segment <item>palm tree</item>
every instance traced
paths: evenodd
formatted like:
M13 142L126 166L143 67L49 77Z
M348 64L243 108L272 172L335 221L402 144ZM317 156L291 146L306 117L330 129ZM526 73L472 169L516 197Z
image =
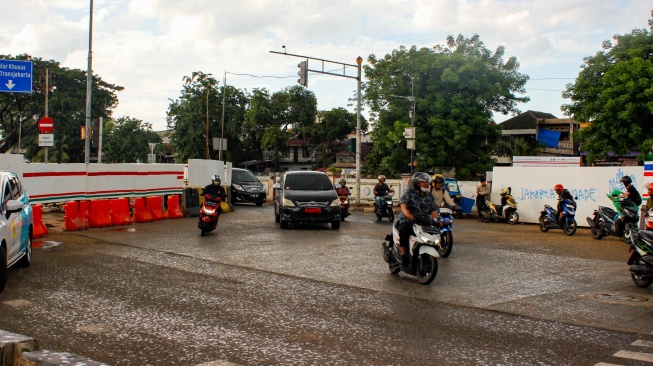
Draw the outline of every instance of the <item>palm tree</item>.
M543 150L543 146L540 142L536 141L530 143L523 138L516 138L511 141L500 141L499 146L503 148L505 152L511 159L515 156L536 156L540 154Z

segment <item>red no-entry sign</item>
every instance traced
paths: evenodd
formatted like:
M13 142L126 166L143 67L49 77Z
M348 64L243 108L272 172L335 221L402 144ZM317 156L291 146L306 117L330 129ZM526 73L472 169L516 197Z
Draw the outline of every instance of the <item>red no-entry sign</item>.
M52 119L48 117L43 117L38 120L37 126L40 132L46 134L52 132L54 128L54 124Z

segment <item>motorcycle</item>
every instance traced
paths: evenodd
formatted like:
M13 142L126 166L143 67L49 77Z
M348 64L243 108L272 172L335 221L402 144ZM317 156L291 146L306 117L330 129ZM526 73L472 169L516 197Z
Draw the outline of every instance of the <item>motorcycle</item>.
M538 220L540 224L540 228L541 232L546 232L550 229L561 229L567 236L573 236L577 229L577 224L575 217L576 206L570 199L562 199L562 212L561 223L558 222L559 212L555 209L548 205L545 205Z
M441 257L446 258L451 254L453 245L453 240L452 229L453 221L455 214L453 209L443 205L440 209L440 221L444 224L440 229L441 243L438 249L438 253L439 253Z
M505 205L501 206L494 205L492 202L486 199L485 204L480 213L483 222L500 221L506 222L512 225L516 224L519 220L519 215L517 212L517 204L514 198L511 194L507 193L502 196L505 201Z
M606 195L614 204L616 211L606 206L599 206L597 210L594 210L593 218L587 217L587 221L591 228L591 233L593 238L599 240L606 236L617 236L615 225L616 219L623 216L624 228L623 233L620 238L623 241L630 242L631 231L636 228L639 218L639 208L635 205L623 205L618 197L622 192L616 188L610 194Z
M220 206L221 198L215 195L205 194L205 199L199 212L199 218L198 227L201 231L201 236L204 236L208 233L216 229L220 212Z
M349 201L349 196L352 193L348 193L348 195L339 196L341 209L341 214L340 216L342 221L344 222L346 217L350 216L349 210L350 206Z
M653 230L653 209L652 209L648 211L644 211L646 212L645 217L645 229L648 230Z
M395 275L401 271L407 274L415 276L421 284L428 285L434 280L438 269L437 258L441 257L439 253L441 242L440 228L437 221L430 216L420 217L416 217L413 226L414 235L409 238L409 263L407 267L403 267L401 264L400 238L396 223L393 224L393 230L391 235L387 235L385 239L382 243L383 249L383 260L388 263L390 272Z
M630 238L631 244L630 250L632 254L627 263L630 267L631 278L637 287L648 288L653 282L653 232L645 230L632 229Z
M380 207L375 203L375 214L378 221L381 221L383 217L387 217L390 223L394 221L394 214L392 198L392 194L388 194L383 196Z

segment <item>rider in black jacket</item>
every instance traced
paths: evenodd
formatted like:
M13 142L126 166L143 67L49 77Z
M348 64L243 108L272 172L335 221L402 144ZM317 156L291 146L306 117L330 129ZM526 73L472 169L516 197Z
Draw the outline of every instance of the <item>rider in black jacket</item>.
M211 177L212 183L203 188L202 196L203 195L209 194L222 198L220 199L224 201L227 196L225 190L221 185L221 176L216 174Z

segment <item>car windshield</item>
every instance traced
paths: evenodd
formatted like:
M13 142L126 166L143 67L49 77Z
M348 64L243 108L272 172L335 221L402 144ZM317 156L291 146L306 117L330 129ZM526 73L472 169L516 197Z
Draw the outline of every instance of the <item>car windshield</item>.
M324 174L296 174L294 175L288 175L285 180L284 187L288 190L335 190L331 182L328 177Z
M232 170L233 179L233 182L258 182L258 180L250 171L246 170Z

